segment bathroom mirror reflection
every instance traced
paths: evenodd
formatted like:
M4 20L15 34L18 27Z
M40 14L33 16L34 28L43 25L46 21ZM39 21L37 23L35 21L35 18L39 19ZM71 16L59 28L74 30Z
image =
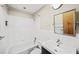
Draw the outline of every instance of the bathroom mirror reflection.
M73 9L59 14L54 15L54 32L60 34L64 34L72 36L75 36L75 11L77 10Z

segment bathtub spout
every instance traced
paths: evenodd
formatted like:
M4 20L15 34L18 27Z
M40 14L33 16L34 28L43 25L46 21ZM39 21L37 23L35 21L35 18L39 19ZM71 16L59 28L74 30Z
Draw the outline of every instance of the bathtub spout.
M37 38L35 36L33 43L34 42L35 45Z

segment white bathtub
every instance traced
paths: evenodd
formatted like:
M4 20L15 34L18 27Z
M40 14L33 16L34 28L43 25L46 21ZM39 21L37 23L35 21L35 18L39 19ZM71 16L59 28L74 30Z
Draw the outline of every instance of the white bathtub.
M28 42L28 43L19 43L19 44L14 45L9 48L9 50L8 50L8 54L30 54L28 53L30 49L32 51L30 52L31 54L38 54L41 53L41 49L38 48L36 48L37 44L34 44L33 42ZM35 47L35 48L34 47ZM34 49L33 48L34 48ZM33 50L32 50L33 49Z

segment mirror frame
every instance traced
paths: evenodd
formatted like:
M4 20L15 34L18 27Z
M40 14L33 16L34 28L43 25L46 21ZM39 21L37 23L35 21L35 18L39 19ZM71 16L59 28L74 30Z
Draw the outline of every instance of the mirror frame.
M62 35L72 36L76 36L76 8L69 10L64 12L53 15L54 19L53 21L54 29L54 33L58 34L60 33L56 33L55 30L55 16L61 14L71 11L75 10L73 11L75 11L74 20L73 18L74 24L74 34L73 35L63 34L59 34Z

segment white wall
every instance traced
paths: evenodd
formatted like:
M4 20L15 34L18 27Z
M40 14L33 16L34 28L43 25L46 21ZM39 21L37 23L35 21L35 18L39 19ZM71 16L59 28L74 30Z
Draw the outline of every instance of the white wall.
M41 29L48 30L52 30L53 32L52 28L52 24L53 22L52 18L53 19L51 6L49 5L48 5L43 8L37 13L36 12L35 19L36 17L36 22L41 23L39 24L40 28Z
M0 30L1 28L0 32L0 36L4 36L6 37L2 40L0 40L0 52L1 54L4 53L2 54L7 53L13 53L14 51L14 53L27 48L32 45L33 45L34 36L35 26L35 21L34 23L32 15L20 12L21 11L12 10L8 10L6 6L1 6L0 4ZM8 22L8 26L6 28L5 24L5 20L9 21Z
M14 49L17 50L15 49L21 48L22 51L22 48L26 47L27 49L28 47L32 42L33 44L34 37L34 33L35 21L34 23L33 19L31 15L22 13L18 11L12 10L10 12L9 10L9 15L8 19L9 17L8 22L8 28L7 26L8 30L8 38L10 43L9 48L10 51L8 52L11 53L11 48L12 50ZM19 46L19 47L18 48L18 46ZM17 51L16 50L16 52L17 52Z
M54 18L53 18L53 15L55 15L55 14L59 14L59 13L65 12L65 11L72 10L72 9L76 9L76 12L79 12L79 5L78 4L75 4L75 5L74 4L66 4L62 6L60 9L57 10L54 10L52 9L52 5L47 5L43 8L40 11L35 14L35 18L37 23L37 29L41 29L36 32L38 34L35 35L38 37L38 39L40 39L42 42L46 42L47 40L53 40L54 41L53 34L56 34L54 33L54 22L53 22ZM60 37L60 35L57 36L57 37ZM76 20L79 21L79 19ZM74 42L75 43L78 41ZM76 36L79 37L79 36ZM62 36L62 35L61 35ZM76 38L76 37L75 38ZM41 38L41 39L40 38Z
M41 20L39 21L40 23L40 29L49 30L53 31L53 22L54 24L53 19L54 21L53 15L61 13L69 10L76 9L76 12L79 12L79 5L77 4L67 4L63 5L60 9L56 10L53 10L52 5L47 5L38 12L35 14L35 18L38 18L38 19L36 19L37 22L38 20L39 19ZM79 21L79 19L76 20Z

